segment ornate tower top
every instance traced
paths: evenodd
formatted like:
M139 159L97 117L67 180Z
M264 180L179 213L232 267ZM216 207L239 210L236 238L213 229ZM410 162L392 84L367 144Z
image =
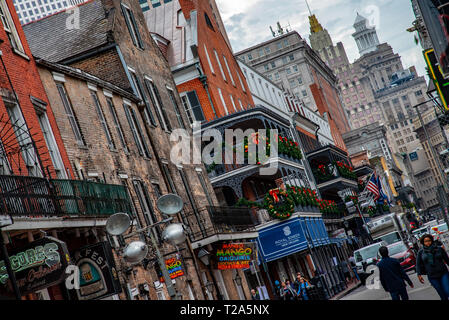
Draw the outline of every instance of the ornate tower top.
M356 20L353 25L356 32L352 34L352 35L355 40L357 44L360 55L362 56L365 54L376 50L378 45L379 45L379 41L375 27L368 27L368 20L357 12Z

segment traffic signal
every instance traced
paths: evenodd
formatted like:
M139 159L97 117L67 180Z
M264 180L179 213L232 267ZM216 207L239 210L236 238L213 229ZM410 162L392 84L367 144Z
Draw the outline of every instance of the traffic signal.
M444 78L438 62L437 58L433 49L425 50L424 54L427 65L429 69L429 73L434 83L442 104L445 110L449 110L448 106L449 98L449 81Z

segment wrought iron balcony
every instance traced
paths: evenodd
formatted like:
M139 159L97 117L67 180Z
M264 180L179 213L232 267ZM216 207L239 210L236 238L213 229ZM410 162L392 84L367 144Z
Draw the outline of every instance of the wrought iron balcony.
M0 175L0 209L2 213L9 214L14 217L88 216L92 217L97 216L108 216L118 212L125 212L131 214L130 203L125 187L121 185L113 185L80 180L48 180L43 178L26 176L10 176Z
M225 207L206 207L196 212L192 210L184 214L190 228L189 236L192 243L200 241L202 246L215 241L228 239L230 235L232 239L245 238L253 238L257 237L255 227L257 223L256 219L249 208ZM208 239L207 243L202 240Z
M349 188L358 189L358 183L356 174L340 168L336 165L332 164L327 165L322 167L318 167L312 170L317 183L317 188L323 191L334 189L343 190L341 189Z

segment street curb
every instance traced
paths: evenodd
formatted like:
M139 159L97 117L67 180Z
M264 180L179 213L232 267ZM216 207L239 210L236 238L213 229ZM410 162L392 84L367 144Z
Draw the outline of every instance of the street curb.
M357 285L343 293L341 293L331 298L330 300L338 300L346 296L363 285L362 284L360 281Z

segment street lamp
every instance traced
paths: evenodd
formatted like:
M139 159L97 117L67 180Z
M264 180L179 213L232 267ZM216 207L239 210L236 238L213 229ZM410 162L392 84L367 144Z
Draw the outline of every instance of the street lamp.
M173 285L172 280L169 274L161 254L152 229L159 225L169 223L173 218L171 217L162 221L152 224L124 237L129 238L137 234L142 233L149 237L156 254L157 260L169 294L172 299L178 299L179 297ZM138 264L145 258L148 253L148 247L146 243L141 241L134 241L126 246L123 257L125 261L131 264ZM174 194L168 194L159 198L157 202L157 207L163 214L173 216L180 212L183 207L183 200L178 196ZM106 231L111 235L117 236L123 234L129 227L131 223L127 214L123 213L117 213L108 218L106 225ZM163 240L176 245L186 240L182 234L184 230L182 225L174 223L169 225L163 232Z
M199 251L197 256L204 265L208 267L216 292L218 301L219 300L223 300L223 297L222 297L220 292L215 278L212 270L211 261L211 255L206 249L202 248Z

